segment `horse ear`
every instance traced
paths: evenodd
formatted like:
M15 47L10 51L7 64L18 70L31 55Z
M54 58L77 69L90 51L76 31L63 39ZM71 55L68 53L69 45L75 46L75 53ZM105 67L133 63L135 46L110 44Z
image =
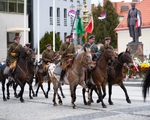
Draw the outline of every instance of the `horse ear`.
M130 54L131 53L129 47L128 49L127 47L125 52Z
M85 48L84 46L84 52L88 51L87 50L86 46Z

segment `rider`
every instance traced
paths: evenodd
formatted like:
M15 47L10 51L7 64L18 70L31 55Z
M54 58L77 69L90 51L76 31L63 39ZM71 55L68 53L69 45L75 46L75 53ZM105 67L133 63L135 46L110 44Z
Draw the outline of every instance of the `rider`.
M73 43L72 42L72 35L68 35L67 37L66 35L66 41L65 42L61 44L59 51L59 52L61 56L61 64L62 72L61 70L60 80L59 82L61 83L59 84L63 84L63 77L64 77L67 66L67 61L68 59L73 57L75 52L75 47Z
M15 41L13 43L9 45L7 53L7 64L9 68L8 80L11 80L9 81L13 80L12 75L12 73L16 66L18 58L19 57L22 46L22 45L18 43L20 43L20 39L17 35L13 40Z
M92 35L88 37L88 42L83 45L83 47L89 47L92 53L92 59L93 61L97 61L97 60L99 56L99 51L97 45L95 43L95 37L96 36ZM87 80L88 78L87 82L90 83L94 84L93 81L91 74L91 72L92 71L88 70L88 76Z
M50 48L52 48L51 45L52 44L47 44L46 46L46 50L44 50L42 54L42 58L43 62L42 61L43 69L43 75L46 76L47 75L46 70L48 65L52 62L53 62L54 55L54 51Z

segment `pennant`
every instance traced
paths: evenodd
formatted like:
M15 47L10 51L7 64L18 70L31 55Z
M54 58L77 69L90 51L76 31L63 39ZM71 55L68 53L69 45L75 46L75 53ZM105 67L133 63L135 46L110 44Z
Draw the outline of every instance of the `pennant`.
M92 16L88 24L85 28L85 32L90 33L92 33L94 25L93 24L93 18Z
M81 19L79 16L76 23L76 33L79 34L83 34L84 32L84 31Z
M106 13L104 13L99 15L101 16L97 18L101 20L102 20L106 18Z
M76 10L70 10L68 13L69 18L70 17L73 17L74 18L76 14Z

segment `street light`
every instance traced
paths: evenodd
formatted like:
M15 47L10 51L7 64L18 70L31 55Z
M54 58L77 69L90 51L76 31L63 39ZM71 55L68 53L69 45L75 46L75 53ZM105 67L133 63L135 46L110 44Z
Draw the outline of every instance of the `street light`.
M78 18L80 14L80 10L82 9L82 5L81 5L79 0L77 0L77 4L78 3L76 12L73 22L71 32L70 34L72 35L73 33L73 29L76 18ZM76 7L72 4L70 7L70 10L74 10L75 8ZM78 39L78 35L77 33L77 39L79 45L80 43L80 41Z

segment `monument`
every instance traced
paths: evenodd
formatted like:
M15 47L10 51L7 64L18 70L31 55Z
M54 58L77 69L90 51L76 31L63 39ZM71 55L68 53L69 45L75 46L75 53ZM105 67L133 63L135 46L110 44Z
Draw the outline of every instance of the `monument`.
M143 46L142 42L139 42L139 38L141 35L141 31L142 19L140 9L139 11L136 7L135 9L135 3L131 3L131 7L132 7L128 12L127 21L127 25L129 29L129 33L131 38L132 36L132 40L131 42L127 44L127 46L130 50L131 54L132 54L133 58L136 57L140 59L142 62L143 60Z

